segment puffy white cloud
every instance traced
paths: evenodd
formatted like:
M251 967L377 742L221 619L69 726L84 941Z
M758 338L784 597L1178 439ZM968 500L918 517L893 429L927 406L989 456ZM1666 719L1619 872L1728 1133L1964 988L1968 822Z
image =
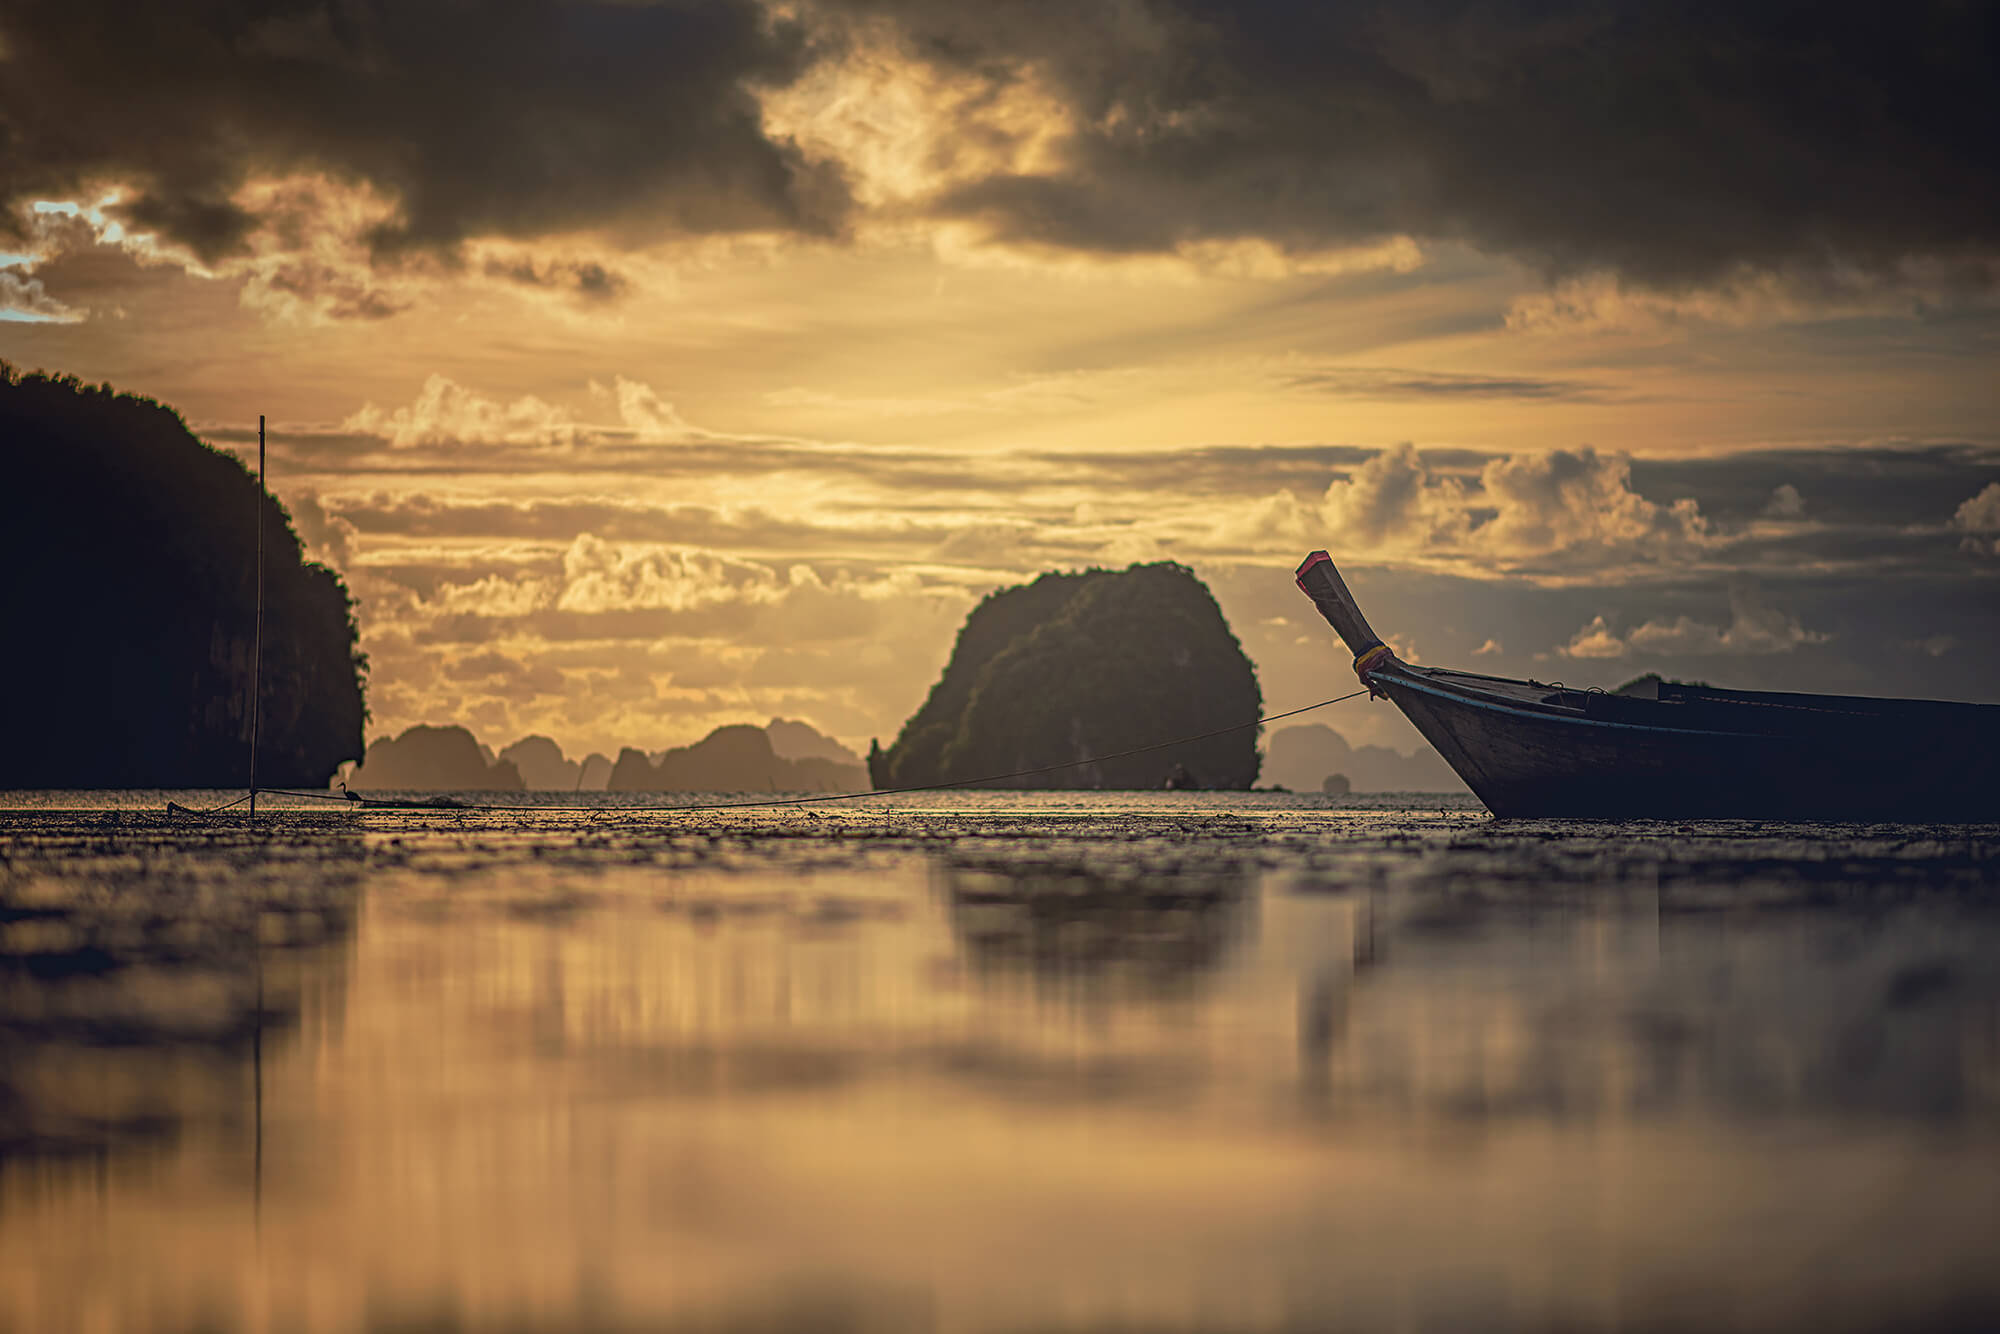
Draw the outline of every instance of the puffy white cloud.
M1698 544L1707 534L1707 524L1694 501L1685 499L1660 506L1632 490L1630 458L1586 448L1493 459L1482 467L1480 504L1494 508L1493 518L1473 531L1476 546L1501 558L1529 558L1586 548L1596 551L1622 548L1631 553L1652 553Z
M1829 635L1803 627L1794 616L1764 604L1746 583L1730 590L1731 618L1727 625L1715 625L1683 615L1671 621L1649 620L1620 637L1601 614L1557 650L1563 656L1580 659L1600 659L1630 656L1686 657L1763 655L1789 652L1800 647L1827 642Z
M1564 656L1581 659L1603 659L1625 657L1629 651L1626 643L1611 629L1603 615L1598 615L1557 651Z
M1368 457L1345 478L1335 479L1317 500L1282 490L1240 510L1217 526L1215 536L1223 545L1262 546L1281 534L1288 544L1329 545L1356 559L1387 552L1409 552L1457 545L1467 526L1464 485L1457 477L1435 476L1407 441Z
M378 436L396 448L436 447L457 444L502 444L571 447L587 429L567 410L527 394L508 403L482 394L439 374L430 375L414 403L386 412L371 402L342 422L345 431Z
M610 387L593 380L587 385L593 398L610 402L618 414L618 424L587 422L568 408L528 394L510 400L493 396L433 373L412 403L387 411L370 401L340 424L342 431L377 436L396 449L451 447L457 445L495 445L566 449L603 442L671 443L713 439L712 434L690 425L671 404L648 384L615 375Z
M1797 488L1786 482L1774 488L1770 498L1763 511L1764 517L1780 519L1797 519L1805 516L1805 502Z
M1367 547L1407 541L1411 534L1422 533L1428 541L1458 536L1463 516L1464 487L1455 477L1432 478L1412 444L1405 442L1375 455L1357 468L1349 479L1332 483L1327 489L1318 517L1344 541Z
M615 376L613 390L621 422L641 440L668 442L692 438L703 434L686 422L672 404L666 401L649 385L620 376Z
M308 557L339 570L345 570L351 562L354 540L357 534L356 526L345 517L326 508L315 491L308 489L289 494L285 499L297 532L307 549Z
M701 551L608 542L587 533L578 535L563 556L563 588L555 604L559 610L590 613L653 609L681 611L725 601L748 602L770 601L782 587L776 573L765 565Z
M440 585L433 597L424 601L423 609L435 614L476 616L494 618L523 616L550 605L555 594L549 580L533 578L512 579L493 573L468 584L445 583Z
M2000 554L2000 523L2000 483L1991 483L1960 505L1953 516L1952 526L1967 535L1962 541L1963 549L1988 554Z
M1472 479L1433 468L1407 443L1381 451L1332 484L1317 502L1286 491L1270 496L1225 521L1214 534L1219 541L1262 546L1276 538L1336 548L1352 559L1386 558L1502 569L1530 563L1587 564L1600 571L1611 564L1654 562L1694 553L1710 541L1709 524L1692 498L1660 504L1633 490L1629 457L1587 447L1491 458Z
M1657 656L1755 655L1788 652L1800 646L1825 642L1829 635L1803 628L1796 619L1771 609L1755 620L1735 619L1726 627L1719 627L1683 616L1670 623L1648 622L1633 630L1628 638L1635 652Z

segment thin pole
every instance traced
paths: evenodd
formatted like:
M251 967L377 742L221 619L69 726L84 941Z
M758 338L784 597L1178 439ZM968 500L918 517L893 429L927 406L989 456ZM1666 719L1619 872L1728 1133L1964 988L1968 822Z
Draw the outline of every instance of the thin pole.
M253 668L250 707L249 820L254 824L256 797L256 774L261 692L261 642L264 614L264 526L262 514L262 503L265 492L265 417L259 414L259 463L255 515L256 534L255 609L255 626L253 642Z

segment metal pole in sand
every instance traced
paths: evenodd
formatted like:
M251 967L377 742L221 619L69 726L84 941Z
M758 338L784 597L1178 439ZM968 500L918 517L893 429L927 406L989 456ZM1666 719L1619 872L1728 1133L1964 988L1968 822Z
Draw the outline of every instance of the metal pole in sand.
M259 725L261 685L261 642L264 614L264 535L263 502L265 494L265 417L259 414L259 463L255 505L256 542L255 605L255 620L250 708L249 801L249 820L254 823L256 804L256 771Z

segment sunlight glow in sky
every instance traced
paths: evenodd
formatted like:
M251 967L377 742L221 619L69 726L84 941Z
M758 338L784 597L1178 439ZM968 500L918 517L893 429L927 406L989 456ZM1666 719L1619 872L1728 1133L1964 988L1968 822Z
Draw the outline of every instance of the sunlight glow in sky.
M1612 685L1645 669L1745 685L1989 698L2000 471L1992 371L2000 347L1995 168L1973 125L1991 73L1960 57L1992 20L1945 5L1827 18L1809 81L1762 5L1720 18L1574 4L1548 24L1466 3L1362 26L1264 5L1031 5L991 15L912 3L527 4L480 20L426 0L359 23L312 6L232 17L241 31L200 35L142 7L87 0L89 15L0 17L0 52L15 53L0 121L21 128L0 211L0 358L161 398L222 448L253 447L258 413L272 421L272 487L359 598L376 730L456 720L497 746L534 730L582 750L686 743L719 723L799 716L854 744L891 736L936 676L962 616L984 591L1047 569L1177 558L1214 586L1277 708L1335 694L1346 665L1288 578L1306 549L1333 549L1381 628L1425 660ZM1413 740L1384 709L1341 720L1355 742ZM1896 111L1856 134L1852 105ZM92 15L125 40L87 42Z

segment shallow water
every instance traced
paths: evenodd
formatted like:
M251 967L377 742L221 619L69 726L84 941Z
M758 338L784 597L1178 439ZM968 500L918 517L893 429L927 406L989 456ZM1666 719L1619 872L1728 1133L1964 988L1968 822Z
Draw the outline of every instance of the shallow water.
M1981 1328L2000 1321L2000 828L1494 822L1461 801L1344 803L1280 795L961 793L784 810L369 813L294 801L246 825L163 813L235 794L12 794L0 817L0 1330L1722 1330Z

